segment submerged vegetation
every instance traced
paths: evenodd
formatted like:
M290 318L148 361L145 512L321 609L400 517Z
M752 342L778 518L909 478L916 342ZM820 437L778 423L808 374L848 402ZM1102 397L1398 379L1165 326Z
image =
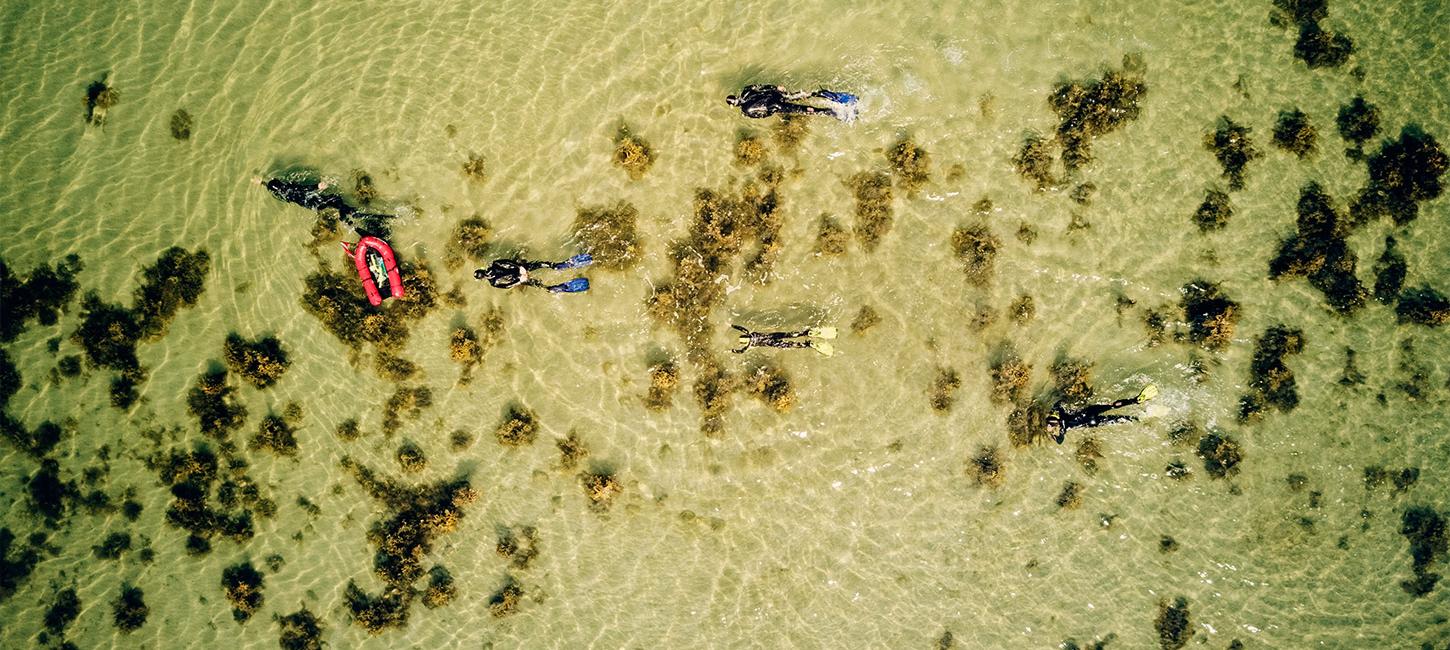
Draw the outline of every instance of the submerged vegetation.
M635 267L643 259L643 250L637 230L638 211L632 203L620 201L608 206L581 207L577 212L573 227L575 237L580 241L583 251L591 255L596 266L609 270L623 270Z
M493 234L492 228L488 221L476 215L460 221L455 225L444 248L444 268L451 270L461 267L465 260L479 265L487 262Z
M505 414L505 418L495 430L496 440L502 445L512 447L526 446L532 444L536 437L539 429L537 417L533 411L520 404L510 404Z
M1233 213L1229 195L1221 190L1211 188L1206 191L1204 199L1193 215L1193 220L1201 232L1220 230L1226 226Z
M0 258L0 343L12 341L24 331L27 322L33 319L44 325L54 325L58 322L59 312L67 306L74 297L79 287L74 277L85 267L76 254L70 254L53 266L49 264L40 264L24 277L13 274L4 261Z
M1382 216L1389 216L1397 226L1408 224L1418 217L1420 203L1438 198L1443 192L1442 178L1450 168L1450 159L1434 137L1414 124L1403 128L1397 139L1384 141L1379 150L1368 159L1369 181L1353 202L1350 212L1355 224L1365 223Z
M631 132L627 126L621 125L615 136L615 142L614 163L625 171L631 180L640 180L653 165L655 158L655 154L647 142Z
M342 464L364 490L387 509L385 514L370 527L366 538L377 550L373 564L374 574L386 584L384 591L376 596L366 593L355 583L349 583L344 597L356 624L374 634L406 624L411 603L420 592L412 588L414 583L424 575L423 560L432 549L434 539L441 534L456 530L464 508L476 500L478 496L464 477L430 484L408 486L381 479L366 467L349 458L344 458Z
M1304 344L1302 331L1281 325L1270 326L1258 340L1250 368L1249 393L1240 398L1239 421L1254 419L1264 410L1271 406L1283 412L1287 412L1295 408L1299 401L1294 374L1284 362L1286 356L1301 353Z
M322 650L324 645L321 638L325 628L320 621L307 607L303 606L300 610L285 616L276 617L276 621L281 629L279 637L279 646L284 650Z
M977 452L968 462L967 470L976 485L994 488L999 487L1005 479L1005 460L999 449L994 446L984 446L979 448Z
M129 584L124 584L116 600L112 602L113 616L113 623L116 628L124 632L130 632L140 628L146 623L150 610L144 600L144 593L142 589Z
M942 413L949 411L956 401L956 392L961 386L961 379L956 370L948 367L938 367L930 389L928 393L929 403L933 410Z
M969 284L980 287L990 283L998 251L1001 247L1001 241L994 235L986 224L978 223L957 228L953 233L951 240L952 249L957 259L961 262Z
M897 186L910 197L931 179L931 160L927 151L916 143L908 136L886 151L886 158L897 180Z
M1204 139L1204 146L1215 155L1223 170L1223 177L1227 179L1230 191L1236 191L1244 188L1246 167L1249 162L1263 155L1254 145L1251 138L1251 129L1236 123L1226 115L1220 117L1214 132L1207 134Z
M1364 305L1368 293L1357 278L1355 271L1357 257L1346 241L1350 226L1334 206L1332 201L1319 184L1312 182L1303 188L1297 205L1298 217L1298 232L1282 242L1277 255L1269 264L1269 277L1276 280L1288 277L1307 277L1311 285L1323 293L1328 304L1342 314L1349 314Z
M1380 117L1378 108L1366 101L1362 95L1357 95L1353 100L1339 108L1336 118L1336 124L1341 137L1353 146L1346 149L1346 155L1352 159L1363 158L1363 144L1375 136L1379 129Z
M1272 141L1278 147L1296 155L1300 159L1304 159L1310 156L1316 151L1317 143L1317 132L1309 122L1307 115L1297 108L1280 112L1272 134Z
M1189 325L1187 336L1190 341L1209 350L1219 350L1227 346L1231 341L1240 315L1238 303L1228 298L1216 284L1200 279L1186 285L1181 289L1182 297L1180 304L1185 318Z
M796 395L788 376L782 368L772 363L767 362L757 367L746 381L744 387L747 392L769 406L778 413L784 413L792 409L796 402Z
M1050 141L1035 133L1029 133L1024 137L1021 149L1012 160L1018 174L1033 184L1036 190L1042 191L1054 188L1059 184L1053 172L1053 153Z
M893 194L890 178L887 174L879 172L860 172L849 178L846 183L851 190L856 202L854 232L863 250L870 252L874 251L889 232L894 222L892 203Z
M992 387L990 395L991 401L998 404L1015 403L1020 402L1025 395L1030 381L1031 367L1022 360L1010 345L1003 345L999 351L995 353L995 359L991 362L989 370Z
M615 499L623 490L623 486L613 471L601 468L595 468L579 474L579 479L592 509L602 512L610 507Z
M658 411L668 409L671 405L679 384L679 368L673 360L665 359L652 364L649 368L650 386L647 394L644 399L645 404L648 409Z
M1187 598L1177 597L1172 603L1160 602L1158 606L1158 613L1155 623L1160 645L1163 650L1177 650L1184 647L1196 632L1191 623Z
M221 583L225 596L232 606L232 616L237 622L244 623L252 617L265 601L262 591L264 585L263 575L255 569L250 562L243 562L223 569Z
M250 342L234 332L227 336L224 346L223 355L228 368L240 376L253 386L260 389L273 385L289 367L290 363L288 356L280 341L273 336L265 336Z
M1059 120L1056 130L1056 143L1062 147L1062 163L1069 175L1092 162L1091 144L1094 139L1118 130L1139 116L1140 102L1148 90L1143 78L1146 71L1141 55L1129 54L1124 56L1120 70L1104 70L1100 78L1058 83L1047 101Z
M1445 562L1447 551L1446 519L1439 513L1429 506L1412 506L1403 513L1400 532L1409 541L1414 579L1402 581L1401 586L1408 593L1418 599L1432 592L1442 576L1428 569L1435 562Z
M1204 462L1205 471L1213 478L1230 478L1239 472L1238 466L1242 460L1243 455L1239 443L1232 437L1216 432L1210 432L1199 440L1197 452Z
M194 124L194 120L191 114L183 108L178 108L172 115L170 119L169 126L171 136L178 141L186 141L191 138Z
M1397 320L1401 323L1411 323L1431 327L1436 327L1450 322L1450 302L1447 297L1428 285L1407 289L1401 293L1396 309Z
M85 122L93 126L101 126L105 123L109 109L116 105L120 99L120 93L107 84L105 76L101 79L93 81L87 85L83 102Z
M816 253L831 256L838 256L847 252L850 240L850 231L843 226L838 220L828 213L823 213L819 218L815 245L814 249Z

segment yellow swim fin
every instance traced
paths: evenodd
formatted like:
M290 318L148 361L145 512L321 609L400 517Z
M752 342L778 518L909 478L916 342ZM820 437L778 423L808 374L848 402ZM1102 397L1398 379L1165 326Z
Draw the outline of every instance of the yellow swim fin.
M1137 398L1137 402L1145 402L1153 399L1159 395L1159 389L1155 386L1157 385L1149 384L1143 388Z
M834 347L829 343L822 340L812 340L809 342L811 347L824 356L829 357L834 354Z

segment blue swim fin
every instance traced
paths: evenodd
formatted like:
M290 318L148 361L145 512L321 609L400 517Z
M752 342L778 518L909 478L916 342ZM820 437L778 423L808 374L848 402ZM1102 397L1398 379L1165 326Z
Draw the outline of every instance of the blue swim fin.
M589 291L590 286L588 278L579 277L561 284L553 285L548 287L549 291L555 293L577 293Z
M827 99L831 101L847 105L855 104L858 100L858 97L852 94L832 91L824 89L819 89L815 94L820 97Z
M554 264L553 268L559 270L585 267L591 264L593 259L590 254L584 253L572 257L565 261Z

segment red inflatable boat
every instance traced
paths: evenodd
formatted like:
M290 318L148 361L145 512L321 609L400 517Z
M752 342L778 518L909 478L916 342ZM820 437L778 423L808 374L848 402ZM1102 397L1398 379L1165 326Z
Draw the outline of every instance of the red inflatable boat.
M378 286L383 286L389 293L388 297L402 297L405 293L393 250L386 242L375 237L364 236L351 248L346 242L342 243L344 250L352 257L370 303L375 306L380 305L384 298Z

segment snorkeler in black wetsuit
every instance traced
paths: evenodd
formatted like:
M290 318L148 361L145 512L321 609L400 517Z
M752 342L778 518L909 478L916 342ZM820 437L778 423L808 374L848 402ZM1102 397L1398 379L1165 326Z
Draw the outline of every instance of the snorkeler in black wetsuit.
M737 95L730 95L725 99L728 104L738 107L745 116L752 118L765 118L777 114L805 114L812 115L821 114L830 115L847 121L855 114L845 109L856 101L854 96L825 90L791 92L780 86L774 85L755 84L747 86ZM822 98L837 104L837 108L829 108L813 106L793 101L808 98Z
M355 228L362 235L386 236L387 228L383 220L392 218L392 215L362 212L347 203L343 197L337 194L324 192L330 187L325 181L316 183L299 181L291 181L275 178L263 182L258 178L253 181L265 186L277 199L316 211L331 209L337 210L339 220Z
M1053 430L1053 440L1058 444L1062 444L1067 430L1074 428L1090 428L1120 422L1136 421L1138 417L1125 415L1105 415L1107 411L1141 403L1156 397L1158 390L1155 385L1149 384L1136 397L1121 399L1108 404L1091 405L1072 411L1065 409L1062 403L1056 404L1046 418L1046 425Z
M796 332L772 332L768 333L756 332L732 323L731 327L741 332L737 340L739 347L732 349L733 353L742 353L753 347L794 348L812 348L826 356L833 355L833 348L828 342L815 339L827 339L834 338L836 334L835 327L813 328Z
M497 259L486 269L475 269L474 279L487 280L493 287L505 289L521 286L533 286L543 288L555 293L576 293L589 290L589 283L586 277L575 278L567 282L554 285L546 285L529 275L529 271L542 269L563 270L586 266L592 262L592 256L582 253L562 262L533 261L517 259Z

